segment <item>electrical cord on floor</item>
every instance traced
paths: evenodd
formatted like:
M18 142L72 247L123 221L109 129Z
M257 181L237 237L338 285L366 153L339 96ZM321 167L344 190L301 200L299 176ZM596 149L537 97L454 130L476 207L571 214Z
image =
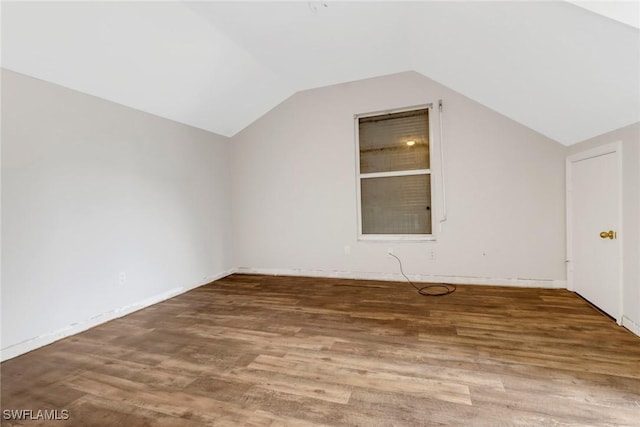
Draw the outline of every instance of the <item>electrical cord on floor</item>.
M400 258L390 252L389 255L397 259L399 263L400 271L402 275L412 287L416 289L420 295L425 296L443 296L448 295L452 293L456 290L456 286L452 284L432 284L422 287L418 287L405 275ZM444 289L444 291L430 291L434 289Z

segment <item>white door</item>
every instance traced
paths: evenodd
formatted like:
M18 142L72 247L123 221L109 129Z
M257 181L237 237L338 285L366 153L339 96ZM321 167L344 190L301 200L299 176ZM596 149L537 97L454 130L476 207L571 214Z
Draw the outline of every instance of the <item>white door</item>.
M568 276L570 288L619 322L621 318L621 297L622 293L621 272L621 237L620 233L621 219L620 151L619 144L613 144L569 157L567 163L568 240L569 264Z

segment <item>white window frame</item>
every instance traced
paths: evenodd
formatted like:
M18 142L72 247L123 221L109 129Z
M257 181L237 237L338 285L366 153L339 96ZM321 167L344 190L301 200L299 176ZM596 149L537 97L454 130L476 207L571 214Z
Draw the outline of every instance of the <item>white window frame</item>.
M435 199L434 194L435 185L433 171L434 152L433 135L433 103L428 103L414 106L357 114L354 115L356 171L357 214L358 234L357 239L363 241L436 241L435 230L436 218L434 204ZM428 109L429 133L429 169L425 169L401 171L368 173L360 173L360 155L359 122L361 118L373 117L387 114L391 114L412 111L421 109ZM372 178L402 176L409 176L411 175L428 175L431 188L430 200L431 206L431 234L363 234L362 229L362 214L361 179Z

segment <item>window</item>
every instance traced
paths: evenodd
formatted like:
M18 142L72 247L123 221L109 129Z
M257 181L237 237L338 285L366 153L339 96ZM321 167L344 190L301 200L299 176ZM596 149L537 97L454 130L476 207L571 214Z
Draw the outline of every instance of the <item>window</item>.
M431 178L429 107L405 111L398 111L381 114L356 116L356 131L358 147L359 213L360 237L364 239L430 239L432 234Z

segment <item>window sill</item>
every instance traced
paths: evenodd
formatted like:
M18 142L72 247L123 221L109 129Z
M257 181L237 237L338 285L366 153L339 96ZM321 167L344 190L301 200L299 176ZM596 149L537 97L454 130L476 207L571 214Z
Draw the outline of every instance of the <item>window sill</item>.
M388 235L384 234L378 235L369 234L369 235L358 235L358 241L385 242L419 242L436 241L435 235Z

